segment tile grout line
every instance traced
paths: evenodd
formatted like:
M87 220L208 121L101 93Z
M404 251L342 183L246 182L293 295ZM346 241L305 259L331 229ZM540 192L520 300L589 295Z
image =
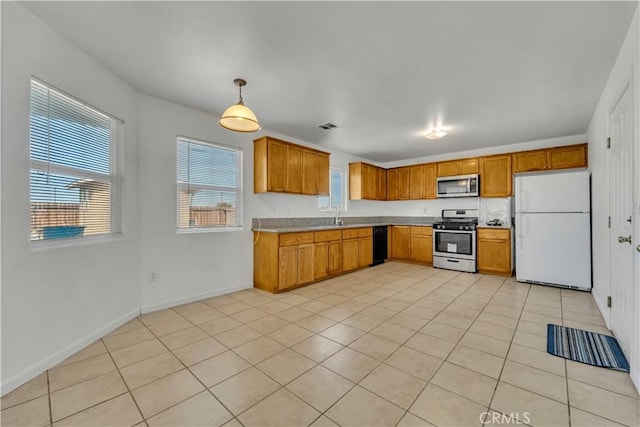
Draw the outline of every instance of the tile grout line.
M571 416L571 406L569 389L569 385L568 366L567 359L563 358L563 363L565 375L565 381L567 397L567 409L568 423L569 427L571 427L572 423ZM562 322L562 326L564 326L564 312L563 305L562 288L560 291L560 317Z
M102 342L106 350L120 377L126 388L128 393L133 401L144 423L148 426L148 424L135 398L131 392L131 390L118 366L115 361L109 349L101 338Z
M517 327L521 320L529 295L531 289L531 285L526 285L528 286L526 296L523 301L522 306L520 310L520 314L512 335L507 351L503 360L502 366L497 380L488 405L487 411L492 410L496 410L492 408L493 401L498 387L500 383L504 368L508 359L509 353L513 344L513 340L517 331ZM483 427L488 423L483 422Z
M46 371L47 387L48 406L49 414L49 425L52 427L53 425L52 409L51 396L51 392L49 374L49 370Z

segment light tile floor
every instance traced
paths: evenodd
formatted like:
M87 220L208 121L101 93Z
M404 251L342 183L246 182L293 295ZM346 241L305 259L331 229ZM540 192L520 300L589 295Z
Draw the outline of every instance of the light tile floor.
M507 423L501 414L519 417L520 422L536 426L570 426L640 425L640 402L627 374L568 361L546 354L546 324L550 322L609 334L590 294L518 283L512 278L462 273L392 262L278 295L251 289L139 316L1 399L1 425L36 426L55 425L244 426L475 426Z

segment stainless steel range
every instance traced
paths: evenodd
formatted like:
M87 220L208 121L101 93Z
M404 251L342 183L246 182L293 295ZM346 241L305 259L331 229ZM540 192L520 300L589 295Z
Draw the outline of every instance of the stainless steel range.
M476 253L476 230L478 222L478 210L450 210L446 209L442 211L442 220L433 224L433 263L434 267L475 273L477 272Z

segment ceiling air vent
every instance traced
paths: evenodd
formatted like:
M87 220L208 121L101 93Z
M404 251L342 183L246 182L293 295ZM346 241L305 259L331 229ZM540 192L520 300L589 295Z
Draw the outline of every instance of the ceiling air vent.
M324 130L331 130L339 127L335 124L330 122L327 122L327 123L316 126Z

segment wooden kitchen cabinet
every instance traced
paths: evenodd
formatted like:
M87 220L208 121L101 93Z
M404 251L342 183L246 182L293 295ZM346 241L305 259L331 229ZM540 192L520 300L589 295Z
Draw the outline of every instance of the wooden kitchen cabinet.
M311 282L314 278L314 244L304 244L295 246L285 246L279 248L279 278L278 289L283 290L295 286Z
M329 156L325 154L309 150L302 150L302 193L309 195L321 195L325 196L329 194Z
M359 264L359 241L356 237L351 239L345 240L342 241L342 271L349 271L358 268Z
M392 236L391 253L392 253L391 258L401 260L410 260L410 226L393 226L391 236Z
M435 163L423 165L424 175L424 199L433 199L437 198L437 164Z
M323 231L314 232L314 240L315 244L314 255L314 280L323 278L341 272L341 230L328 230Z
M321 195L328 195L329 165L329 154L297 145L271 137L265 136L254 141L254 193L269 192L280 192L298 194Z
M363 162L349 163L349 196L350 200L386 200L386 173L384 169Z
M463 175L470 174L474 174L479 172L479 163L477 158L471 158L467 159L462 159L443 162L439 162L437 165L437 177L446 176Z
M409 200L410 194L410 188L409 167L402 167L397 169L397 200Z
M489 156L480 158L480 197L507 197L512 195L512 156L508 154L501 155Z
M417 165L409 167L409 199L413 200L422 199L424 198L424 190L425 180L424 169L422 165Z
M387 200L391 201L398 200L397 186L397 182L398 172L397 168L387 169Z
M373 229L370 227L358 229L358 266L363 267L371 265L373 261Z
M546 170L548 166L547 159L547 150L536 150L514 153L513 154L512 164L514 173L518 173L522 172Z
M478 228L478 270L482 273L486 273L511 276L512 268L511 262L512 258L511 253L512 249L511 236L511 229Z
M516 173L534 171L551 170L555 170L571 168L580 168L587 167L588 163L588 158L587 144L578 144L569 146L557 147L513 153L513 172Z
M433 264L433 251L432 228L433 227L411 226L410 237L410 260L418 263L429 264Z
M554 170L559 169L576 168L587 167L587 144L580 144L571 146L551 148L547 150L548 160L548 168Z

